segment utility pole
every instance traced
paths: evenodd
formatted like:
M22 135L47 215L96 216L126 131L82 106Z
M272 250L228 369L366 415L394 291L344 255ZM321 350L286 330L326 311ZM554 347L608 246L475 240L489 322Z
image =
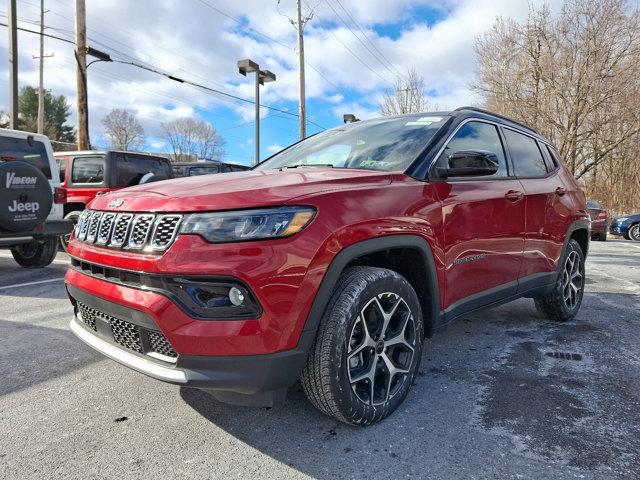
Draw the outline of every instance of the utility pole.
M44 100L45 95L44 90L44 81L43 77L44 61L45 58L53 57L53 54L47 55L44 54L44 16L45 12L44 5L44 0L41 0L40 5L40 46L39 57L33 57L39 59L39 83L38 106L37 129L37 133L42 134L44 133L44 119L45 115Z
M313 18L314 12L312 9L306 16L302 16L302 0L296 0L296 15L295 19L288 16L280 12L279 8L280 0L278 0L278 11L281 15L286 17L296 30L298 38L299 83L299 136L300 140L306 138L306 104L305 81L304 41L304 27Z
M8 0L9 49L9 58L10 110L10 121L9 128L14 129L18 129L18 105L19 101L18 94L18 56L17 33L17 25L16 0Z
M299 136L300 140L306 138L306 105L305 82L304 42L303 34L304 26L301 9L301 0L297 0L297 17L298 47L299 73ZM310 19L310 16L305 22Z
M86 17L85 0L76 0L76 26L75 36L76 44L75 55L77 66L77 122L78 144L78 150L89 150L88 115L87 84L86 43Z

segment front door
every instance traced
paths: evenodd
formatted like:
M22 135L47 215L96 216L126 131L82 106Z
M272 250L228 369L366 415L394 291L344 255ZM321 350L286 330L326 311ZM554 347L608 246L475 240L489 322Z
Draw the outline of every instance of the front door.
M451 178L434 184L442 205L443 227L443 239L446 278L445 295L445 308L447 313L454 316L490 303L515 293L522 260L525 222L525 204L522 184L510 173L506 158L504 145L496 125L478 120L473 120L461 125L435 163L438 168L447 168L449 155L466 150L480 150L494 153L500 163L497 174L484 177L462 178Z

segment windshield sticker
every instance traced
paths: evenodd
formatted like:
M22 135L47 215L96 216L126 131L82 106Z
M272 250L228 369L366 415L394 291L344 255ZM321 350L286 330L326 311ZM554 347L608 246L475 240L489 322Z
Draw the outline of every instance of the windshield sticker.
M379 161L368 159L369 160L364 160L360 162L359 167L366 168L384 169L389 163L384 161Z
M417 120L419 122L425 122L436 123L442 121L443 117L427 116L429 117L422 117Z
M427 126L432 124L434 122L426 121L411 121L406 123L405 122L405 126Z

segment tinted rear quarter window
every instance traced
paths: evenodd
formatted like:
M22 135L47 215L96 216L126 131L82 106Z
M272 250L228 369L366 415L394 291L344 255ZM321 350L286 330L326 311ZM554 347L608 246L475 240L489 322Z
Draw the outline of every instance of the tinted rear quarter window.
M131 155L127 154L126 156L118 155L116 162L116 180L117 186L124 187L138 185L144 175L151 173L167 178L171 178L171 168L167 162L159 159L137 155Z
M100 156L85 156L74 158L72 168L72 183L93 184L101 184L104 180L104 157Z
M523 177L544 177L548 173L546 164L538 145L537 141L533 138L510 129L505 128L504 131L512 158L516 176Z
M69 158L70 157L58 157L57 156L56 161L58 167L60 179L60 183L64 183L66 179L66 172L67 162Z
M194 167L190 168L189 176L197 176L202 175L219 173L219 170L217 166L210 166L208 167Z
M41 141L30 140L19 138L0 136L0 161L9 161L18 160L23 161L32 165L41 171L48 179L52 179L52 174L49 160L45 145Z

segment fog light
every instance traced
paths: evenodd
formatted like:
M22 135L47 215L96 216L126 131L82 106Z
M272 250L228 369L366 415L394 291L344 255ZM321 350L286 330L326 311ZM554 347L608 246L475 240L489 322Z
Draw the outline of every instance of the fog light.
M241 306L243 303L245 299L244 295L241 290L235 287L232 287L229 291L229 299L233 305L237 306Z

